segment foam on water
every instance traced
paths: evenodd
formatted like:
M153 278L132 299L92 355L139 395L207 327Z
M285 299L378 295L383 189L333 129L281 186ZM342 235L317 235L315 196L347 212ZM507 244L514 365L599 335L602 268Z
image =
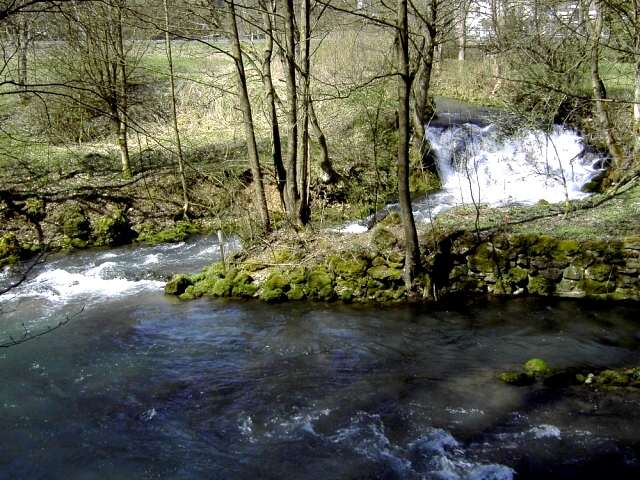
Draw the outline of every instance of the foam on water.
M598 173L602 159L586 151L582 138L575 131L556 125L550 132L535 130L526 130L510 136L503 135L495 125L481 126L470 123L456 125L432 127L427 128L427 133L436 161L442 184L442 190L413 203L414 215L419 222L429 222L440 213L458 205L484 204L496 207L513 204L530 205L542 200L554 203L582 198L588 195L580 189ZM361 233L367 230L368 219L363 222L352 222L334 231L340 233ZM384 207L389 210L397 210L397 203Z
M135 281L120 277L110 278L104 278L113 266L110 261L82 272L72 272L61 269L46 270L35 278L24 285L17 294L22 293L26 296L41 296L53 301L62 302L79 296L94 297L111 297L138 292L147 289L159 289L163 286L163 282L148 280Z
M445 129L434 127L427 129L429 139L438 161L438 167L443 183L443 189L453 195L457 203L473 203L473 201L495 205L518 203L531 204L543 199L550 202L560 202L566 198L575 199L585 197L585 193L581 191L582 186L590 180L597 171L594 165L599 159L586 153L582 138L574 131L556 125L551 132L527 130L510 137L504 137L494 125L483 127L472 124L464 124Z

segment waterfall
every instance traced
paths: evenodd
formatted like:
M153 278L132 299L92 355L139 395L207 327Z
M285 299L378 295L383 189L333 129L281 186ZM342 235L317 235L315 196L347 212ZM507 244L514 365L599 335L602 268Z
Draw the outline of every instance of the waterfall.
M450 125L429 126L426 130L437 165L443 188L414 202L414 214L417 222L428 222L440 213L453 207L461 205L483 204L495 207L510 205L531 205L543 200L553 203L583 198L588 195L581 188L599 172L603 159L587 150L582 139L577 132L557 125L549 132L530 129L506 136L493 124L484 126L473 123L461 123ZM347 224L338 231L345 233L355 233L366 231L366 221ZM397 204L387 205L386 209L398 209Z

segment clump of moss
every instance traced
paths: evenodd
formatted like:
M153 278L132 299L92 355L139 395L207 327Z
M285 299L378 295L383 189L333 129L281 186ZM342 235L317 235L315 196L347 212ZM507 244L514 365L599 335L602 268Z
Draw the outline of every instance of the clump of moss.
M391 248L395 247L398 242L398 240L394 234L389 230L381 226L377 226L373 232L372 241L375 247L381 250L391 249Z
M165 294L170 295L180 295L184 293L189 286L193 285L192 279L185 275L180 274L172 276L172 279L167 282L164 288Z
M533 384L535 382L535 378L527 373L512 371L509 371L498 374L498 379L507 384L517 386L524 386Z
M163 243L177 243L185 240L190 236L199 233L200 231L199 227L195 224L185 219L177 222L172 226L155 233L149 225L144 225L140 230L137 237L137 241L152 245Z
M117 209L110 214L99 218L95 221L93 230L94 244L98 246L117 246L130 243L137 236L135 232L132 228L131 223L129 219L122 210Z
M532 358L523 365L523 369L526 374L535 377L541 377L546 376L552 373L552 370L544 360L537 358Z
M22 250L15 234L11 233L6 233L0 237L0 267L17 263L19 261Z

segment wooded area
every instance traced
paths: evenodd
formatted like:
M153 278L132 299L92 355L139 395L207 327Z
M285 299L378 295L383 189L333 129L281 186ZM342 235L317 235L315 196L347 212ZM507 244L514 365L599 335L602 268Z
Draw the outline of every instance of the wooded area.
M606 153L611 163L602 189L637 174L640 163L640 0L461 0L387 1L273 0L242 1L124 0L3 0L0 4L0 104L2 123L0 134L0 208L3 257L19 256L47 247L113 245L150 236L174 221L206 220L217 228L243 229L254 239L280 228L301 229L334 215L335 222L375 212L388 201L399 201L404 232L406 285L410 286L419 264L419 247L411 205L412 196L438 187L425 128L434 115L434 94L494 105L514 113L519 127L551 128L555 122L579 129L592 147Z

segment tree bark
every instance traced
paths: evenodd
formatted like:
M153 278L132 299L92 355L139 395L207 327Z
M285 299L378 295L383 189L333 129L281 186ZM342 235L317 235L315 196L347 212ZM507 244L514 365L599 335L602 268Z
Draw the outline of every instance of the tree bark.
M399 102L398 117L399 142L398 147L398 184L400 208L405 240L405 256L404 279L406 287L410 292L413 288L413 281L420 265L419 247L409 190L409 154L410 124L409 111L412 79L409 62L409 32L408 23L407 0L398 0L397 37L398 73L398 98Z
M19 24L18 41L18 82L23 93L21 94L24 98L26 94L28 79L28 49L30 41L30 25L25 12L19 15L18 24Z
M276 7L275 0L261 0L263 22L266 36L265 41L265 47L263 52L262 71L262 77L263 83L267 96L267 102L269 110L269 120L271 128L272 156L276 176L277 186L283 207L286 208L284 196L286 183L286 172L282 156L281 136L277 114L275 89L273 84L271 66L273 55L273 23Z
M297 174L298 109L295 55L295 17L293 0L285 0L285 43L286 65L287 105L287 121L288 125L287 142L287 152L285 164L286 174L285 203L287 214L293 222L297 222L298 208L300 197L300 193L298 189Z
M438 174L435 162L428 158L430 146L425 129L426 124L431 120L435 112L430 97L430 84L434 67L436 47L436 28L438 0L430 0L428 11L425 16L428 23L421 25L425 32L425 38L419 56L419 65L417 78L413 87L413 110L412 121L414 132L414 147L419 153L422 165L433 173Z
M240 108L243 114L243 121L248 150L250 166L253 174L253 180L256 196L255 202L260 215L263 229L268 232L271 230L270 220L264 188L262 172L261 170L253 120L251 104L249 97L239 35L236 18L235 1L230 0L228 5L229 11L228 19L231 38L232 50L234 59Z
M309 121L310 99L310 58L310 0L301 0L301 21L300 34L301 42L300 55L301 59L300 66L300 78L302 83L300 121L299 139L298 168L297 176L298 182L298 189L300 196L300 201L298 209L298 220L300 224L304 225L308 223L310 217L309 164Z
M122 4L118 3L116 6L117 18L116 27L116 47L117 67L119 72L116 76L118 104L117 110L118 126L118 143L120 151L122 169L123 177L128 178L132 176L128 146L128 126L127 122L128 110L128 78L125 49L124 50L123 29Z
M165 44L169 70L172 113L172 124L176 143L178 163L178 168L183 194L183 216L188 219L189 213L189 208L190 204L189 200L186 180L184 170L184 160L180 134L177 117L177 107L175 87L175 80L174 67L172 53L172 45L169 32L170 28L168 0L163 0L163 4L165 19Z
M320 146L321 152L321 158L319 166L322 171L323 178L322 179L323 183L330 185L335 183L340 179L340 175L334 169L329 153L328 144L325 136L321 128L315 112L314 102L310 99L309 108L309 114L312 128Z
M583 20L590 23L591 27L590 65L592 89L597 119L601 129L605 136L609 153L612 159L614 175L619 174L624 167L625 161L624 154L615 136L613 126L606 103L607 97L606 89L599 72L600 52L600 45L604 22L601 1L595 0L594 4L595 10L595 18L593 22L589 18L589 4L584 5L582 9Z
M634 30L635 37L634 41L635 59L635 77L634 106L634 132L635 136L634 155L636 163L640 165L640 0L634 0L634 10L633 14Z

